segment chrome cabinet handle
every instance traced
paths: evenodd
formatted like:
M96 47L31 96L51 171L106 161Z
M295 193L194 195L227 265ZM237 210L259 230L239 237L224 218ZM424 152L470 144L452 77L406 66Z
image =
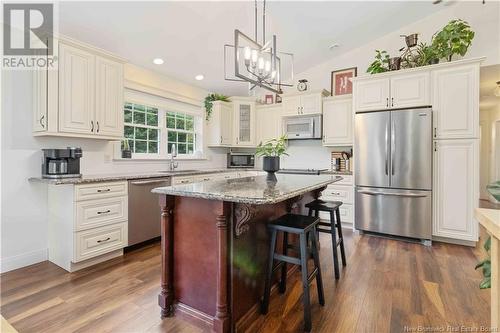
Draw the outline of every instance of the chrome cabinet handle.
M395 139L396 133L394 121L395 120L391 120L391 174L394 175L395 157Z
M109 210L103 211L98 211L97 213L98 215L110 213L112 211L108 209Z
M391 105L393 108L394 104L394 99L392 96L391 101Z
M387 96L386 101L386 106L388 109L389 105L389 99Z
M209 178L204 178L203 181L209 181L211 179Z
M97 243L100 243L105 242L110 240L110 237L106 237L108 238L102 240L98 240Z
M220 143L224 142L223 141L223 139L221 135L220 137Z
M43 116L39 119L39 122L43 129L44 127L45 129L45 126L43 122L43 120L45 117L45 115L41 115Z
M97 128L96 132L99 133L99 121L97 121L96 124L97 124Z
M98 189L97 192L100 193L105 192L109 192L112 190L109 188L107 189L103 189L105 190Z
M437 144L438 143L434 142L434 152L437 152Z
M189 180L182 180L179 182L184 184L186 183L189 183Z
M434 138L438 137L437 136L437 129L438 128L434 127Z
M92 119L91 121L91 132L95 131L94 130L94 123Z

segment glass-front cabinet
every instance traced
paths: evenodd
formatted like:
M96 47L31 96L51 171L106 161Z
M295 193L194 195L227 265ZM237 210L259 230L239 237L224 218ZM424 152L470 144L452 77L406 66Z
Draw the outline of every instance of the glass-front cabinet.
M238 100L234 100L234 126L235 130L234 134L235 136L233 144L234 146L247 147L253 147L256 145L255 140L255 102L244 101Z

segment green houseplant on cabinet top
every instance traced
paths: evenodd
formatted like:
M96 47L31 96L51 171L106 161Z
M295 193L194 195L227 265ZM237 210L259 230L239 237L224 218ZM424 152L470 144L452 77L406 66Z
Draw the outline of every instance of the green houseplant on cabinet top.
M215 101L219 101L230 102L229 97L221 94L213 93L211 94L210 94L205 97L204 104L206 112L206 120L208 121L210 118L212 111L213 102Z
M440 59L444 58L451 62L453 55L458 54L464 57L468 49L471 44L475 34L471 29L470 25L465 21L458 19L450 21L441 31L434 34L432 41L432 46L437 52Z

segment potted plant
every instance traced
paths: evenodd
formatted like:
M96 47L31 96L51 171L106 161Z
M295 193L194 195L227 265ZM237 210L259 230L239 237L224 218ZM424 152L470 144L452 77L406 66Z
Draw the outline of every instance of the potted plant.
M288 155L286 152L286 136L281 136L281 137L269 140L265 143L261 143L257 146L256 153L257 156L263 156L263 170L269 173L269 174L273 174L280 169L280 156L284 155Z
M213 93L214 94L210 94L205 97L204 104L206 112L206 120L208 121L210 118L212 110L213 102L215 101L219 101L230 102L229 97L221 94Z
M481 282L479 287L482 289L486 289L491 288L491 258L489 254L490 249L491 245L491 236L485 241L484 245L484 249L487 251L488 257L476 265L475 269L482 268L482 270L484 278Z
M124 158L131 158L132 154L129 143L128 139L123 139L121 143L121 157Z
M444 58L451 62L453 55L458 54L464 56L472 42L475 34L471 29L469 23L460 19L450 21L441 31L434 34L432 38L432 46L437 51L439 60L440 59Z
M367 73L373 74L385 72L389 70L389 61L390 57L386 50L384 51L376 50L375 60L373 61L367 69Z

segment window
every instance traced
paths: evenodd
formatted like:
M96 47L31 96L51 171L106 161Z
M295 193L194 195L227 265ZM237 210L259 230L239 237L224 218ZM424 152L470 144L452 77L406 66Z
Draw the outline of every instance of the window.
M194 116L182 113L174 112L167 112L166 117L166 125L168 132L168 153L171 153L172 144L175 144L178 149L178 154L193 154L194 152L196 134L194 128Z
M172 144L176 145L178 155L186 157L194 156L201 151L201 137L202 113L197 114L189 112L183 112L186 108L167 105L161 105L161 103L141 103L129 100L124 105L124 129L125 137L128 141L134 158L167 158L171 151Z

